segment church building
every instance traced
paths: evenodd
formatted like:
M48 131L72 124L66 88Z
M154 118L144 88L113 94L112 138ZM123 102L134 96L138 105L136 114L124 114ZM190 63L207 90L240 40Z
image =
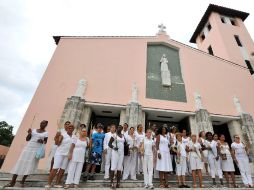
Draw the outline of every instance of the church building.
M251 148L251 155L254 159L254 44L244 22L250 13L210 4L204 14L190 39L190 43L195 43L198 48L194 48L173 39L167 33L164 25L159 25L159 32L154 36L53 36L54 40L57 46L24 117L2 167L2 171L9 172L14 165L26 143L25 138L30 127L38 129L40 121L45 120L50 121L47 129L49 136L46 151L47 155L49 154L57 128L58 120L63 127L64 122L68 120L73 123L76 128L81 124L86 124L88 130L97 123L102 123L105 127L111 123L118 124L128 123L130 128L142 124L146 129L153 125L160 126L165 123L169 126L176 126L178 130L187 129L188 133L197 134L201 131L208 131L225 134L227 142L232 143L233 135L238 134ZM47 170L49 161L47 157L40 161L39 169Z

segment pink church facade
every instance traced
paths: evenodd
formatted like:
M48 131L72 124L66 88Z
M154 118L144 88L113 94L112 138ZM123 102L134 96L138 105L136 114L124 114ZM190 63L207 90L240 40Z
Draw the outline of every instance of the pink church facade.
M12 145L9 151L1 171L9 172L14 165L26 143L25 138L34 118L33 128L38 128L40 121L44 119L50 121L47 129L49 136L47 147L47 154L49 154L57 128L57 119L62 124L69 119L77 128L80 123L85 123L88 128L99 121L106 125L112 122L116 124L122 124L126 122L131 126L135 126L140 123L147 128L152 124L158 125L165 123L178 126L180 130L185 128L191 133L197 133L203 130L221 133L226 130L228 134L228 140L232 140L233 134L240 134L244 140L252 147L251 153L254 154L254 125L252 117L254 117L254 79L252 75L254 44L244 24L244 20L249 15L247 13L213 5L210 5L192 37L192 42L197 43L198 49L189 46L172 39L161 29L156 36L113 37L60 36L54 37L57 47L44 74L20 126ZM164 53L168 61L171 86L163 86L161 82L161 58ZM85 80L82 97L74 96L81 78ZM49 157L40 161L39 168L45 171L48 167ZM235 35L240 39L241 47L236 40Z

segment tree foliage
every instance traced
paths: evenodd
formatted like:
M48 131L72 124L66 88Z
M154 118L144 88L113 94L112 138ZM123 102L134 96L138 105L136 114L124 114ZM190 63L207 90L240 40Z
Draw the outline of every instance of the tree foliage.
M13 126L10 125L6 122L5 121L1 121L0 124L0 145L9 146L10 146L14 137L13 132Z

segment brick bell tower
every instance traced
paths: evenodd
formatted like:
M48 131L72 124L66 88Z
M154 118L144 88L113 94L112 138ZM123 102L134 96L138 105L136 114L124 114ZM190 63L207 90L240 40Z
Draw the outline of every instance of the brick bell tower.
M196 43L199 49L213 55L235 63L244 67L248 68L251 75L254 79L254 44L252 39L249 33L244 24L244 20L249 16L249 13L244 12L228 8L210 4L198 25L190 40L191 43Z

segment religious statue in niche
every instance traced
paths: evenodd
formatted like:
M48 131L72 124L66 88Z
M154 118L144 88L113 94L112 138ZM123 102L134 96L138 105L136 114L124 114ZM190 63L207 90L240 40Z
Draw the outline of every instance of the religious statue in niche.
M239 115L242 115L244 113L239 99L235 96L234 95L233 99L235 106L236 109Z
M78 86L76 91L75 96L77 96L83 98L85 90L86 90L87 83L85 79L80 79L82 80L79 80Z
M198 110L203 109L201 95L197 92L196 91L194 95L195 99L195 106L197 111L200 111Z
M172 86L171 85L171 79L170 75L171 77L170 72L168 66L168 60L165 54L163 54L160 61L161 67L161 71L162 85L168 87Z
M134 81L132 84L132 92L131 101L129 102L138 103L138 90L137 85Z

